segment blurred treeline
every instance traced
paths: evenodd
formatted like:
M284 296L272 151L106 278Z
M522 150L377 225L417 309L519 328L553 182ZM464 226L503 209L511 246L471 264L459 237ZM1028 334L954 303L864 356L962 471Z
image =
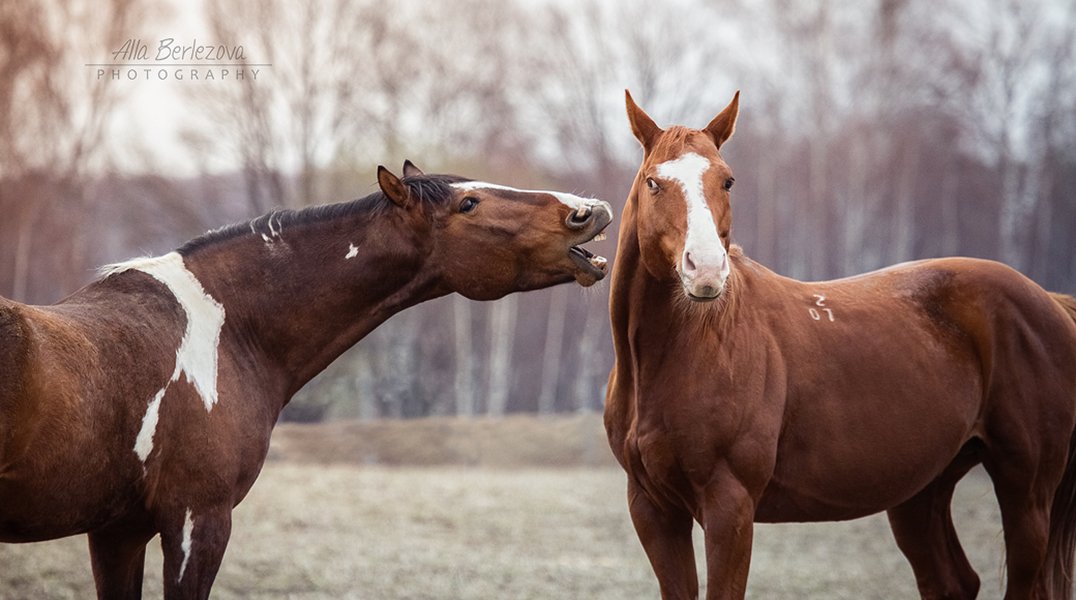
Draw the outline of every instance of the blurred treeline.
M205 41L244 45L247 60L273 64L256 80L178 84L184 114L178 141L140 138L125 96L135 86L166 85L153 82L98 82L85 64L107 57L129 37L153 38L183 11L166 0L0 0L0 295L36 304L54 302L94 277L94 266L144 252L164 253L204 230L268 211L358 197L372 192L376 164L397 168L408 157L429 172L449 172L521 186L546 186L602 197L621 209L641 154L622 115L624 87L660 122L703 126L741 88L741 120L725 154L736 175L733 236L754 259L797 279L838 277L909 259L958 254L1003 259L1052 290L1076 290L1076 0L867 0L860 2L772 0L573 1L469 0L446 2L363 0L204 0ZM487 303L445 298L399 314L363 341L302 392L286 413L296 419L599 409L611 356L606 310L607 286L585 290L564 286ZM594 246L609 257L615 246L612 240Z

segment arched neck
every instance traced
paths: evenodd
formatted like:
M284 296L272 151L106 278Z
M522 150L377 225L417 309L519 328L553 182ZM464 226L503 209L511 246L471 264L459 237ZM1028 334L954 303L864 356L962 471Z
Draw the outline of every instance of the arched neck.
M199 247L184 259L188 269L202 282L204 289L225 307L225 333L263 363L265 373L283 373L280 385L286 395L284 401L346 350L394 314L417 303L446 294L436 273L429 272L420 232L416 232L395 213L380 213L285 226L278 223L269 235L251 228L251 233Z

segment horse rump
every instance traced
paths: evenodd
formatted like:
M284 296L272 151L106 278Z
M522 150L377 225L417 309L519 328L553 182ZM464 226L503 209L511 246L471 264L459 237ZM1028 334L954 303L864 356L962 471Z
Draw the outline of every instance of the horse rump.
M1046 582L1050 597L1059 600L1071 600L1073 585L1073 564L1076 553L1076 431L1070 442L1068 462L1065 473L1055 494L1051 511L1049 538L1045 567ZM1050 293L1054 301L1064 309L1076 324L1076 297L1062 294Z

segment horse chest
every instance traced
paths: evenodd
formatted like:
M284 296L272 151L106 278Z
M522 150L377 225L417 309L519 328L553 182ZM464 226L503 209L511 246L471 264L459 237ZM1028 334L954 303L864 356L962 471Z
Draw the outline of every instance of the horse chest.
M721 426L707 421L692 421L685 415L663 417L659 414L649 414L635 419L625 432L624 462L630 475L642 484L652 495L691 508L694 504L694 491L704 485L710 478L714 467L725 453Z

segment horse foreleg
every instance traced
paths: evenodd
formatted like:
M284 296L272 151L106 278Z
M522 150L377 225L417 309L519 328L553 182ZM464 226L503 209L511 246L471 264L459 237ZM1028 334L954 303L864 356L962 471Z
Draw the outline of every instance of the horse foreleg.
M161 544L164 557L164 596L166 600L198 600L207 598L221 563L230 534L231 522L231 506L204 510L186 509L169 516L161 532Z
M743 600L746 590L752 549L755 500L743 484L731 475L715 478L707 489L702 509L707 563L707 600Z
M92 569L98 598L130 600L141 598L146 543L153 537L153 532L143 529L113 528L89 532L88 538Z
M663 600L695 600L698 596L698 581L692 539L693 520L691 514L686 511L664 506L657 506L629 477L628 494L629 511L638 536L658 580Z
M971 600L977 597L980 586L979 578L970 564L959 541L952 519L950 506L956 484L968 468L963 467L936 479L914 497L888 511L889 522L898 546L913 568L921 598L925 600Z

